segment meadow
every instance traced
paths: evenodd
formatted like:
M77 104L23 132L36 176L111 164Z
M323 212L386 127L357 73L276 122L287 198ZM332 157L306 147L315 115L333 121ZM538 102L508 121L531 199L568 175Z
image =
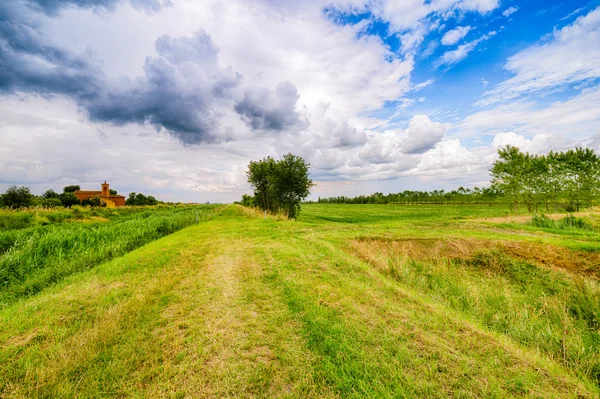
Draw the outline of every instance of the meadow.
M432 398L592 398L600 396L600 214L592 210L571 216L515 214L500 206L367 205L304 204L298 221L282 220L239 205L205 209L202 220L160 239L160 233L131 234L131 245L118 245L106 229L106 250L86 235L104 226L117 228L128 223L155 232L170 217L176 227L177 216L198 208L165 209L144 217L144 211L118 216L85 216L86 222L62 221L43 226L37 214L20 228L0 232L43 231L32 245L19 237L0 257L0 274L13 276L23 266L23 278L11 277L0 291L0 397L121 397ZM65 249L36 252L44 234L65 236ZM5 260L14 251L14 263ZM86 256L97 250L102 256Z

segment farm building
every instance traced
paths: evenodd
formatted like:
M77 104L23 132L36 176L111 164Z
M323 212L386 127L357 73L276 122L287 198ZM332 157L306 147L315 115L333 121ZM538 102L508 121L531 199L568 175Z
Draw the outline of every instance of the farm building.
M98 197L105 203L107 207L111 208L125 205L125 197L121 195L111 194L109 188L109 184L105 182L101 185L102 189L101 191L87 191L79 190L74 192L80 201L83 201L84 199Z

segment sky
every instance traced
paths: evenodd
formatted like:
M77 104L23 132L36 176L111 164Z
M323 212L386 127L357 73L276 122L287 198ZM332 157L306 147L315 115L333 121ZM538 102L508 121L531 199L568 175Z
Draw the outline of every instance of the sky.
M510 144L535 154L584 146L600 152L600 1L552 0L225 0L0 0L0 192L12 185L26 185L36 194L74 184L93 191L106 179L119 193L142 192L166 201L203 202L231 202L252 191L244 174L249 161L291 153L304 157L311 165L311 176L316 184L310 198L392 192L486 186L498 149Z

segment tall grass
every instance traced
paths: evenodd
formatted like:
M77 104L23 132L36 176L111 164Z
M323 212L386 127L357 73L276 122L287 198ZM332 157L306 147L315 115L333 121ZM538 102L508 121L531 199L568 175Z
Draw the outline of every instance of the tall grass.
M38 293L46 287L76 272L90 268L105 261L124 254L142 245L195 223L197 212L204 219L214 213L215 206L181 207L149 209L141 211L126 211L120 214L116 211L111 211L116 220L109 222L87 223L66 223L6 231L0 234L0 262L0 304L6 304L23 297ZM77 210L71 213L73 218L78 218Z
M415 289L436 301L441 302L478 321L492 330L504 334L525 345L540 350L581 375L600 385L600 285L597 281L576 276L572 277L547 269L543 269L522 261L512 259L496 250L486 250L478 253L469 260L450 259L440 259L432 261L417 261L397 253L390 253L385 271L394 279Z
M535 215L532 217L531 224L536 227L553 230L579 230L592 231L596 232L599 230L597 228L585 220L574 216L570 215L558 220L553 220L542 214L543 215Z

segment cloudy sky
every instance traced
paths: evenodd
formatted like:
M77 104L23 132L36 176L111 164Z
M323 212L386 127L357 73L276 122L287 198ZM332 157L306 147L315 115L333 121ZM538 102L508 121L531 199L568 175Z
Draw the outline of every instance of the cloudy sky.
M600 1L496 0L136 0L0 0L0 191L13 184L30 186L34 194L76 183L84 189L97 189L104 179L121 193L144 192L165 200L230 202L251 191L244 175L248 161L290 152L308 159L316 185L312 196L355 195L411 189L447 189L488 184L488 171L498 148L511 143L536 154L583 145L600 151Z

